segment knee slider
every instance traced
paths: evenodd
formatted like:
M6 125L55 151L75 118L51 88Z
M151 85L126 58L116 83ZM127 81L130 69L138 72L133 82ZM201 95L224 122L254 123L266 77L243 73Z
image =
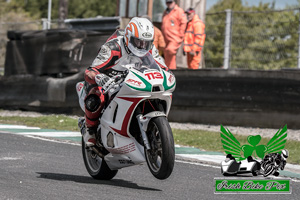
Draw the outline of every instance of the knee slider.
M91 95L90 95L85 99L85 103L86 109L90 111L91 112L93 112L97 110L100 106L101 101L100 100L98 96L94 94Z

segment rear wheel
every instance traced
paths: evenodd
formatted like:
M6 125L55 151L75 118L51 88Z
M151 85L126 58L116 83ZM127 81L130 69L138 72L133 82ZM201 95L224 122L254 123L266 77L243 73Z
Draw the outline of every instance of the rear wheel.
M89 148L85 148L86 145L82 137L82 151L84 163L86 168L88 172L94 179L105 180L109 180L111 179L117 174L118 170L111 170L106 163L105 160L100 157L93 151Z
M161 179L165 179L169 177L173 170L174 165L175 157L174 141L172 131L166 117L158 117L150 120L146 134L147 134L150 146L150 150L145 149L145 153L147 164L151 172L156 178Z

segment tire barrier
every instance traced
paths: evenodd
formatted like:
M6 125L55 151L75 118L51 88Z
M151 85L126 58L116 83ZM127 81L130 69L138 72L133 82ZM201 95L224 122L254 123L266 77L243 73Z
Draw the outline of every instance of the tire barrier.
M100 32L84 30L54 29L38 31L8 31L7 36L9 40L7 43L5 63L5 76L28 74L40 76L51 75L51 76L59 74L72 74L76 73L90 65L96 56L99 49L105 42L112 33L113 32Z

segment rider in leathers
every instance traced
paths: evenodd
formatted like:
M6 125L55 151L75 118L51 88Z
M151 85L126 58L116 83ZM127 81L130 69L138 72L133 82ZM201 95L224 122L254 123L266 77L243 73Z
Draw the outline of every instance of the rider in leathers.
M117 75L123 72L122 67L118 65L118 62L121 57L130 54L140 57L146 55L149 51L159 66L165 70L168 70L161 56L159 56L158 51L153 44L154 32L153 24L147 19L143 18L134 17L125 28L125 31L117 30L100 49L97 56L90 67L89 66L85 72L85 90L87 95L85 99L85 113L86 131L83 137L87 147L95 146L96 142L95 136L99 122L99 118L105 102L105 95L102 93L109 87L112 82L110 77ZM95 81L95 75L100 74L102 86L100 89Z
M276 176L280 175L279 174L278 169L279 169L284 170L286 163L287 157L288 159L289 154L288 150L284 149L283 149L281 153L271 153L266 155L262 161L262 166L265 170L268 164L269 166L269 164L278 166L278 168L277 170L272 173Z

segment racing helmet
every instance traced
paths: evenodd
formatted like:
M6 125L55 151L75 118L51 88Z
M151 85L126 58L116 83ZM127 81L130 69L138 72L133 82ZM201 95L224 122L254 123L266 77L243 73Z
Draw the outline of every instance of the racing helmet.
M152 49L154 37L154 29L153 25L148 19L144 18L134 17L128 24L125 29L125 33L124 37L125 43L131 52L135 55L139 57L143 57L148 51Z
M288 158L289 154L288 150L284 149L283 149L281 153L281 157L285 160Z

